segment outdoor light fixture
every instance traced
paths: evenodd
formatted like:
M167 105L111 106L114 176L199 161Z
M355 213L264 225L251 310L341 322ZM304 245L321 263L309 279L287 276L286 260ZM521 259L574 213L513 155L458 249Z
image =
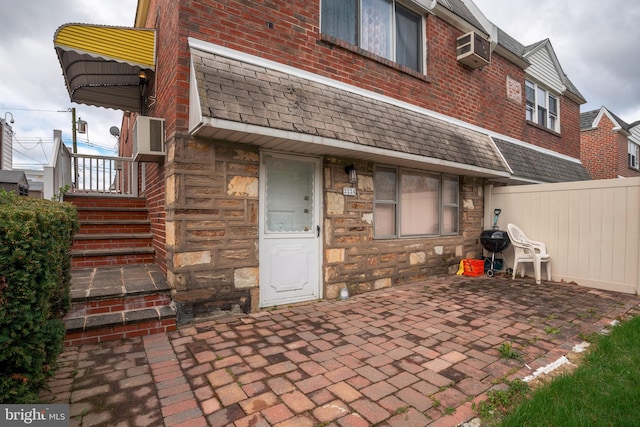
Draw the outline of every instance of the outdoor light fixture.
M138 74L139 81L140 103L140 112L143 116L145 112L145 97L148 84L148 79L147 74L144 70L140 70Z
M144 70L141 70L138 75L139 79L139 85L142 86L146 85L148 81L146 73Z
M345 167L345 172L348 176L348 181L353 184L358 182L357 181L357 172L355 167L353 163L350 165Z
M5 122L7 122L7 117L8 115L11 116L10 122L11 124L15 123L15 121L12 113L10 112L6 112L5 115Z

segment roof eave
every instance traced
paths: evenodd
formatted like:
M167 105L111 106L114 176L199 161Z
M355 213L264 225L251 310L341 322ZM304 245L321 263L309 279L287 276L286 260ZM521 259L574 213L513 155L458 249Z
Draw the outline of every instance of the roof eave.
M530 66L532 64L528 60L518 55L499 44L497 44L495 48L494 53L499 55L507 60L511 62L523 70Z

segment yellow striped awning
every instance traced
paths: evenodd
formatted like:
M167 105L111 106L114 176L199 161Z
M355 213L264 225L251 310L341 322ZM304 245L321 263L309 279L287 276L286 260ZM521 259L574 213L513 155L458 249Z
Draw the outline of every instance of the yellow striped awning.
M155 29L104 26L85 24L65 24L56 31L54 38L54 46L62 68L65 81L70 97L73 102L128 111L141 112L143 105L145 87L141 85L140 72L144 71L148 77L155 69Z

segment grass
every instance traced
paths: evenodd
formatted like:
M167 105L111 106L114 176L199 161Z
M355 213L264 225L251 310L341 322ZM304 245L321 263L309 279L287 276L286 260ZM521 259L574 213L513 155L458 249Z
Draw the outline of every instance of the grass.
M599 336L582 363L573 373L560 376L539 387L525 400L514 409L510 409L500 425L505 426L561 426L565 427L582 426L640 426L640 412L637 407L640 400L640 328L640 317L636 317L613 328L610 334ZM499 403L507 405L501 398Z
M498 350L500 354L501 358L509 360L517 360L522 361L523 357L522 353L514 348L511 342L504 341L501 345Z
M560 329L558 327L546 326L545 325L544 331L549 335L556 335L560 333Z
M489 421L489 424L494 425L496 420L500 420L510 410L517 404L525 399L530 390L529 385L522 380L518 379L513 381L503 381L505 388L488 391L487 400L481 402L474 408L485 422Z

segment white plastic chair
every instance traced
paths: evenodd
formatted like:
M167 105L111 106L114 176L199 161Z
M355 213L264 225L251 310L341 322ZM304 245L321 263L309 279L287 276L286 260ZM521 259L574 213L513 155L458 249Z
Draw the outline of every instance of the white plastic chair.
M533 264L536 282L536 284L541 284L541 264L546 262L547 280L551 280L551 275L550 256L546 250L546 245L542 242L535 241L528 238L520 228L513 224L508 224L507 228L507 232L514 250L514 263L512 279L515 278L519 264L521 268L521 276L524 277L525 273L525 266L522 264L529 262Z

